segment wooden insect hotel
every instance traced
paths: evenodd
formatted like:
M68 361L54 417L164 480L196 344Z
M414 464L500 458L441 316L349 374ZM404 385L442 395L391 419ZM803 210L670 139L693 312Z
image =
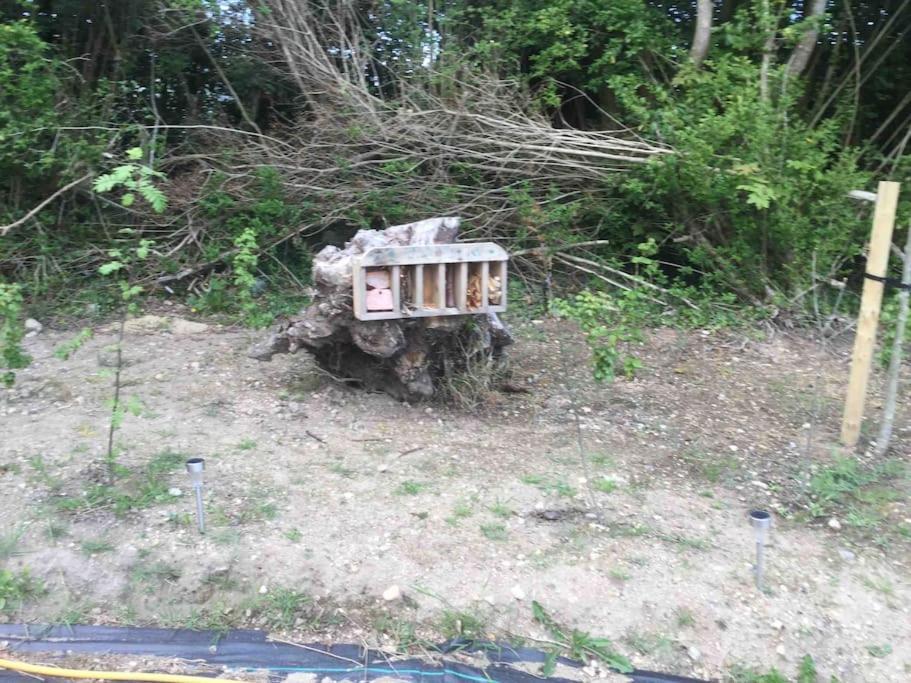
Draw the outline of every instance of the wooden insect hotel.
M447 244L372 248L358 258L353 266L353 305L355 317L363 321L501 312L506 310L507 270L508 254L494 243L457 243Z
M251 357L266 361L277 353L293 353L302 348L310 352L318 365L334 376L354 381L367 388L384 391L406 400L419 400L430 396L460 372L479 367L497 369L513 336L497 314L506 309L508 254L493 243L458 243L459 217L438 217L378 230L359 230L342 248L327 245L313 259L314 289L312 303L296 315L279 320L268 336L250 350Z

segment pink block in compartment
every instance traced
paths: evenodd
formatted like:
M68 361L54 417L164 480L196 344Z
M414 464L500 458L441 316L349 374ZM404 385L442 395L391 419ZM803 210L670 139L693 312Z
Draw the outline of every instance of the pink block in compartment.
M391 311L393 308L393 298L391 289L371 289L366 292L366 309L369 311Z

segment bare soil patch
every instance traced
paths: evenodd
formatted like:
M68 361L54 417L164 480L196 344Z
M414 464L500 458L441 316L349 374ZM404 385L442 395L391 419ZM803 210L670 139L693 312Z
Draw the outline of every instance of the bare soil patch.
M599 386L590 379L587 350L573 326L556 320L520 322L511 354L515 381L532 392L495 395L473 413L433 405L411 405L334 382L319 374L304 354L261 364L244 355L260 333L148 319L131 324L124 346L124 394L142 408L118 429L120 478L106 489L104 459L111 391L110 349L115 327L102 328L66 362L52 354L74 331L47 331L26 341L35 361L0 398L0 506L8 571L27 570L46 587L0 617L9 620L267 628L301 640L347 640L400 648L455 635L549 639L532 617L533 599L564 624L611 639L637 666L705 677L726 677L739 666L775 667L792 675L804 653L812 655L821 674L845 681L907 681L911 659L908 480L894 468L909 461L909 414L900 415L890 476L868 480L831 503L807 496L813 477L832 466L849 350L835 346L824 355L813 340L799 336L655 330L639 351L645 366L637 379ZM768 594L757 592L751 574L753 544L745 513L754 506L777 512L767 563ZM188 456L206 457L209 531L203 538L194 529L192 499L182 462ZM883 465L861 454L864 473Z

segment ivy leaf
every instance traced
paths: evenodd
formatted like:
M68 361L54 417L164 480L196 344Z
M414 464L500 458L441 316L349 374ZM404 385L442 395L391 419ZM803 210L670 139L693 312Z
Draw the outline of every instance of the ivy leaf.
M132 206L135 200L135 196L132 192L128 192L123 195L121 199L121 203L124 207L128 207Z

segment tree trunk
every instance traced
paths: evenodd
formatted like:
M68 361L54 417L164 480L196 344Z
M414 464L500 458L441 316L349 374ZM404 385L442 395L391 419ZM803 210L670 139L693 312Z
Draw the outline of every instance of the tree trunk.
M275 353L293 353L302 347L311 352L318 364L334 376L356 380L367 388L384 391L402 399L412 400L432 397L444 382L450 381L459 373L473 373L469 380L485 380L478 374L497 369L504 356L504 348L512 342L511 334L495 313L363 321L355 318L352 307L352 275L355 258L373 247L442 244L455 242L460 220L456 218L435 218L381 230L361 230L341 249L329 245L313 258L313 270L316 293L310 306L291 319L281 322L266 340L252 348L249 355L259 360L270 360Z
M691 60L698 68L705 59L709 51L714 7L713 0L697 0L697 11L696 26L690 53Z
M813 27L805 32L800 41L794 49L788 61L788 75L793 78L801 76L806 69L816 45L819 35L819 28ZM803 19L814 19L822 16L826 8L827 0L813 0L809 7L809 12Z

